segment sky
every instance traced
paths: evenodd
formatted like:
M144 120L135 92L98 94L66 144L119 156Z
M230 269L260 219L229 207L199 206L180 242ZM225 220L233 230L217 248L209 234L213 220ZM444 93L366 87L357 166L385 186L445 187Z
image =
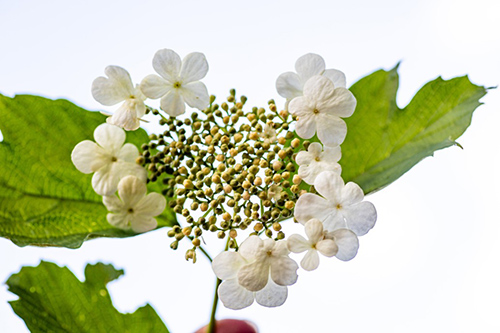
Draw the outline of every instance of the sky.
M204 82L211 93L224 98L231 87L249 98L248 105L264 105L271 97L283 104L275 89L275 80L283 72L292 71L297 58L309 51L323 56L328 68L340 69L346 74L348 86L377 69L390 69L401 61L398 105L403 108L423 84L440 76L446 79L466 75L476 84L494 88L500 81L500 3L494 0L378 1L219 1L85 1L0 1L0 29L3 43L0 47L0 93L9 96L28 93L53 98L65 98L87 109L113 111L93 100L90 91L92 81L103 74L106 65L118 65L128 69L136 83L152 72L151 60L157 50L168 47L183 56L191 52L204 52L211 68ZM270 309L254 305L239 312L219 307L218 318L243 318L255 322L262 333L279 332L499 332L500 324L496 318L500 309L499 222L500 187L498 134L500 91L491 89L474 115L471 126L458 141L464 148L450 147L424 160L387 188L365 198L375 204L378 212L378 222L368 234L360 238L360 249L353 261L323 260L315 272L300 271L298 283L290 287L287 303L278 308ZM215 280L208 261L201 259L194 265L185 261L183 251L171 252L165 228L132 238L91 240L76 250L28 247L20 248L5 239L0 239L0 283L24 266L37 265L41 259L67 266L82 280L85 263L106 262L125 270L125 276L108 285L114 304L120 311L129 312L146 303L151 303L173 333L192 332L208 322ZM0 321L5 332L28 332L24 322L13 313L7 302L16 298L3 283L0 287ZM216 255L220 244L213 238L210 252Z

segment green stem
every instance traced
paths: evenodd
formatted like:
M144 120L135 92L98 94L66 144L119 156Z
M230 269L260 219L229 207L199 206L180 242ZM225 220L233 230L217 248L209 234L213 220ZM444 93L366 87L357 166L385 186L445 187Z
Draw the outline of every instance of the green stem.
M201 252L205 255L210 262L212 262L212 258L211 257L208 253L203 247L199 246L198 248L199 248Z
M207 331L207 333L216 333L216 320L215 318L217 309L218 301L218 288L222 281L218 278L217 279L215 289L214 298L213 302L211 315L210 320Z
M215 288L214 297L210 319L210 321L208 325L207 333L216 333L216 321L215 317L219 298L218 297L218 288L222 281L218 277L216 283ZM228 251L229 247L229 243L230 237L227 237L226 245L224 251Z

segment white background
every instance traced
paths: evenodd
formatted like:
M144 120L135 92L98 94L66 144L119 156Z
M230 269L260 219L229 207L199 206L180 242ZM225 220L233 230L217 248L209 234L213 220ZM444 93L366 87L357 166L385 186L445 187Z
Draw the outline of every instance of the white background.
M424 83L441 75L446 79L467 74L474 83L490 87L500 83L500 3L494 0L378 1L186 1L0 1L0 93L10 96L25 93L67 99L93 110L102 108L90 95L90 84L110 64L126 67L136 82L152 72L151 59L159 48L172 48L182 56L194 51L204 52L211 67L204 81L211 92L223 98L232 87L249 96L249 105L264 105L269 98L279 99L274 87L276 77L283 72L293 70L296 58L312 51L325 57L327 68L341 69L348 76L348 85L379 68L390 69L401 59L399 105L404 106ZM498 214L500 178L500 165L498 137L500 99L498 90L491 90L474 115L471 128L458 140L464 148L451 147L426 159L389 187L367 198L376 205L379 215L376 227L360 240L361 246L357 257L349 263L324 259L318 270L310 273L301 271L297 284L289 288L289 298L283 307L269 309L254 305L240 312L220 308L218 318L244 318L254 321L263 333L286 332L499 332L500 288L500 218ZM151 303L173 332L192 332L208 321L213 291L214 277L208 264L202 257L196 265L185 262L182 251L174 252L169 249L166 228L130 239L90 241L77 250L17 247L8 240L0 239L0 279L2 283L24 265L36 265L42 259L68 266L82 279L84 264L102 261L126 270L126 275L109 286L116 307L122 311L131 311L147 302ZM0 285L0 332L27 332L24 322L13 313L6 301L17 298ZM218 243L211 251L217 253Z

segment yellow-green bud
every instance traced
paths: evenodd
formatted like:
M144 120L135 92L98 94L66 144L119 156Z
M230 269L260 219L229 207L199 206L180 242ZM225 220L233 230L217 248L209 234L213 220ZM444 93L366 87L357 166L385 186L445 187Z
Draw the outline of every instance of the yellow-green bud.
M185 227L182 229L182 233L186 236L189 236L191 234L192 228L188 226L189 227Z

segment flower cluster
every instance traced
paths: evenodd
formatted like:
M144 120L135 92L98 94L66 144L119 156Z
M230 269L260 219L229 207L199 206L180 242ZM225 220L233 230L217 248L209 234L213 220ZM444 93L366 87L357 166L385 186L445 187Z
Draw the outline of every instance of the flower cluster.
M142 232L154 229L157 224L155 218L167 207L183 217L183 221L168 231L172 249L177 249L180 241L187 240L192 244L185 254L186 259L196 262L196 254L201 248L203 233L212 232L226 241L226 249L212 260L212 268L221 282L217 293L225 306L232 309L241 309L255 302L270 308L285 303L289 286L297 282L299 266L289 255L304 253L299 265L307 272L318 268L321 255L347 261L355 257L359 244L358 237L367 233L376 223L376 210L370 202L365 201L362 189L352 182L345 184L341 176L341 145L347 135L347 126L343 119L352 115L356 106L356 99L345 86L345 75L336 69L325 69L324 59L314 54L307 54L296 60L296 73L288 72L279 76L276 85L279 94L287 100L284 109L279 109L271 99L266 108L256 107L248 108L246 96L237 96L233 88L225 101L219 104L200 80L207 74L208 65L203 53L191 53L182 60L173 50L164 49L157 52L153 59L153 67L158 75L147 75L141 83L134 86L127 71L117 66L108 66L105 71L107 77L97 77L92 86L93 97L104 105L123 104L94 133L96 143L87 140L77 144L71 156L76 168L85 173L94 173L92 184L95 191L104 197L103 202L110 212L107 217L109 223L119 228ZM125 130L136 130L146 113L158 117L162 132L150 135L150 141L143 143L140 149L129 143L125 144ZM284 225L292 220L304 225L304 235L286 235ZM147 194L147 183L158 183L162 193ZM146 98L160 99L159 110L145 104ZM186 109L185 104L199 110L182 117Z

